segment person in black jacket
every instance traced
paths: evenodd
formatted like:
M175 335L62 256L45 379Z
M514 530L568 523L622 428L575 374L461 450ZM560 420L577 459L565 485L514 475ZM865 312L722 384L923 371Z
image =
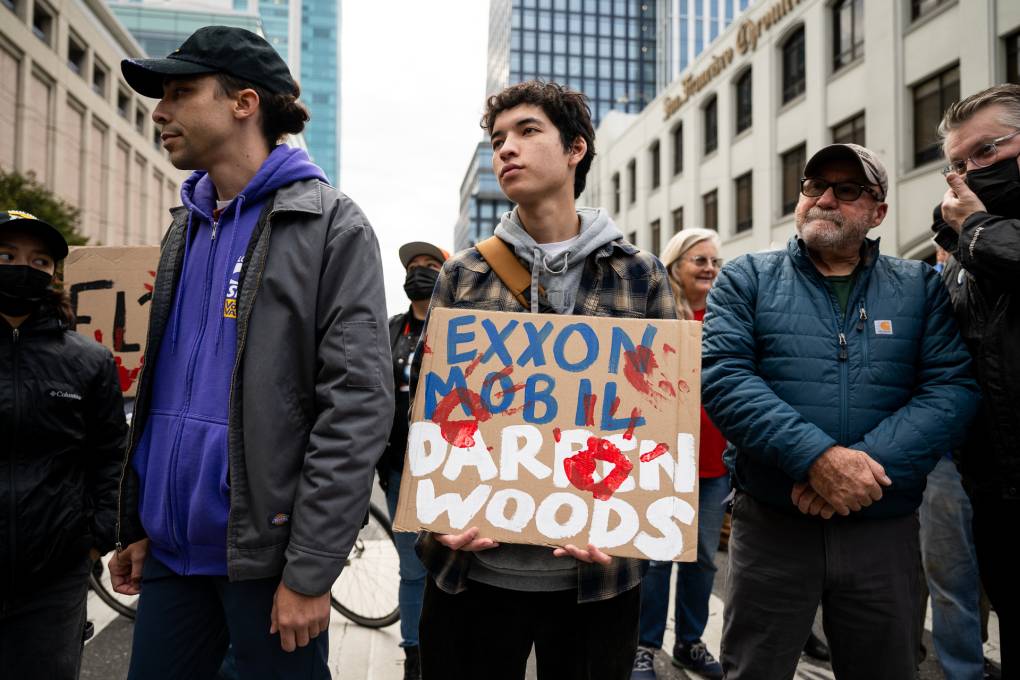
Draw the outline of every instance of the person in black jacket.
M404 289L411 303L407 312L390 317L388 324L393 366L395 405L393 423L384 453L378 464L379 481L386 494L387 505L391 519L395 518L408 435L409 390L411 361L423 329L430 299L441 268L449 254L432 244L424 242L412 242L402 245L398 252L402 264L406 271ZM395 537L400 561L400 583L398 599L400 612L402 646L405 651L404 680L418 680L420 676L418 626L421 611L426 572L414 550L416 535L411 533L396 533Z
M24 212L0 211L0 463L3 467L0 503L0 668L7 678L77 679L86 613L87 576L92 561L114 548L116 496L126 430L122 396L114 362L109 350L70 330L74 318L66 296L51 287L57 263L68 254L67 244L56 228Z
M974 356L975 373L985 398L960 460L963 479L973 507L974 540L982 582L999 619L1003 678L1020 672L1020 584L1014 572L1011 545L1020 516L1020 316L1020 85L1007 84L989 88L948 107L939 128L948 164L944 170L949 187L941 204L941 218L935 222L936 242L953 255L943 274L963 338Z

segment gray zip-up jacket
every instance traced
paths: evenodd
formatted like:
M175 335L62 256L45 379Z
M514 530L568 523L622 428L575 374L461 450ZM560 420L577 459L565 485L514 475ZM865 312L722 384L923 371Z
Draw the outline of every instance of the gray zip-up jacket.
M237 297L237 346L229 397L228 446L230 505L227 532L227 575L233 581L281 576L288 587L307 596L325 593L339 575L367 513L376 462L383 450L394 409L386 309L378 241L364 214L346 195L318 180L304 180L279 189L261 215L248 244ZM138 517L138 479L130 464L150 409L152 372L166 328L183 261L188 214L183 206L172 211L173 222L163 240L150 311L148 338L120 487L117 534L119 547L146 537ZM290 517L288 522L275 521L281 510Z

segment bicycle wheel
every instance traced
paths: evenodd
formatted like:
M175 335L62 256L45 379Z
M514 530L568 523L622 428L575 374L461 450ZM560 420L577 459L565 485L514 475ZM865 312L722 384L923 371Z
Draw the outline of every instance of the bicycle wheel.
M109 571L105 566L112 552L102 557L94 562L89 577L89 586L105 604L121 615L133 620L135 618L138 596L131 596L123 595L114 591L110 580Z
M361 530L340 576L331 588L331 605L341 614L361 626L372 628L385 627L398 621L399 558L389 520L384 511L372 504L369 509L369 521Z

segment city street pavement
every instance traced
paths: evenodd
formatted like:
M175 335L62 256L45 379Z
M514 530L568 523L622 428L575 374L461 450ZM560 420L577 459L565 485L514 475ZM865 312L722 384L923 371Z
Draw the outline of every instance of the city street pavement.
M333 678L340 680L401 680L403 653L399 648L399 623L379 631L359 627L334 612L330 627L330 666ZM80 677L84 680L120 680L126 677L129 657L132 625L130 621L114 614L90 592L88 604L90 618L96 627L97 634L87 643ZM710 618L704 639L711 651L718 656L721 635L726 553L720 552L717 558L719 568L710 605ZM936 661L930 633L931 623L930 608L925 626L924 643L929 653L921 667L919 677L924 680L942 680L943 676ZM667 650L657 655L656 668L660 680L697 680L698 676L685 673L671 664ZM802 658L796 677L807 680L819 680L834 677L828 664ZM986 655L995 661L999 660L997 619L993 612L989 625L989 641L985 646ZM673 642L672 595L664 649L671 650ZM527 675L528 680L537 679L532 658ZM821 632L820 624L816 624L816 631Z

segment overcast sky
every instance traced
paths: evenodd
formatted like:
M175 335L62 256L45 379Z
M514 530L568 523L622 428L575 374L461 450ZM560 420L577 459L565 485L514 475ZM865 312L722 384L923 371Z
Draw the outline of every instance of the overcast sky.
M435 3L418 0L345 0L342 5L341 71L341 155L340 188L361 206L379 237L386 280L387 305L391 314L406 310L409 303L403 291L404 272L396 255L400 245L411 240L425 240L452 251L454 226L459 210L459 188L473 151L482 134L478 124L482 111L485 85L488 20L488 0L444 0Z

